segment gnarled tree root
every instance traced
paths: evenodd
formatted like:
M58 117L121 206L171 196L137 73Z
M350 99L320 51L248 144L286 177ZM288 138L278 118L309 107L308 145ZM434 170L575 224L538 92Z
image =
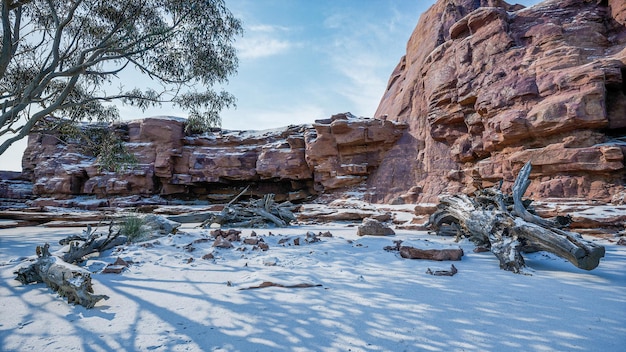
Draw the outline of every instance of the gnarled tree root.
M521 198L528 187L531 165L528 161L521 170L514 184L512 197L506 197L497 189L486 189L472 197L462 194L442 198L437 211L430 216L429 225L440 234L449 233L451 228L461 237L467 237L478 245L488 247L499 260L502 269L519 273L525 265L521 252L531 250L542 250L553 253L569 261L577 267L586 270L592 270L598 266L601 258L605 256L605 248L582 238L580 234L563 230L564 223L563 219L542 219L529 212Z

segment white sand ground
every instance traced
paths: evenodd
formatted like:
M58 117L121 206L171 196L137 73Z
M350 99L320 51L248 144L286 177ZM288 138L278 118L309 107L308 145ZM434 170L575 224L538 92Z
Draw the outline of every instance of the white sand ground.
M183 246L208 235L208 231L185 226L184 233L161 238L151 249L135 245L91 259L85 264L93 273L95 293L111 296L91 309L69 305L43 284L23 285L14 280L14 270L29 263L23 257L32 255L36 245L49 241L57 250L59 238L79 233L80 229L31 227L0 230L0 351L626 351L626 247L598 239L608 250L599 267L589 272L578 269L558 257L541 252L526 256L529 275L518 275L500 270L494 256L489 253L472 253L473 244L469 242L454 243L452 239L435 237L422 232L398 230L396 236L356 238L356 228L341 224L328 225L254 230L271 246L268 251L252 251L250 246L237 243L246 250L211 248L212 242L195 244L196 250L188 253ZM449 269L451 263L401 259L398 254L382 249L399 239L420 248L462 247L466 252L462 260L454 263L459 272L453 278L427 275L426 269ZM98 270L118 257L135 262L129 269L121 274L101 274ZM286 284L313 283L322 287L300 288L271 287L253 290L239 290L264 281ZM316 243L304 243L306 231L330 231L333 236ZM301 237L301 246L278 245L279 239ZM200 257L212 251L216 259L206 261ZM252 230L243 228L242 237L250 237Z

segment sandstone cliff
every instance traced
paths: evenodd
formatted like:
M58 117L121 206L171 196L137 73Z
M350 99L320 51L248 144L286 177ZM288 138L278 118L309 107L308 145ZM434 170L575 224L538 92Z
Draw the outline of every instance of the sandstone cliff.
M505 191L509 189L519 169L529 159L533 165L532 182L528 194L536 198L579 198L624 201L624 142L619 140L626 132L626 6L624 0L592 1L570 0L549 0L529 8L514 6L498 0L441 0L422 15L407 45L407 51L392 74L375 116L385 116L389 119L408 124L409 128L368 181L372 201L434 202L441 193L471 192L477 188L490 186L503 179Z
M520 167L530 159L533 167L528 195L535 199L576 198L624 203L626 199L624 158L626 139L626 2L619 0L549 0L528 9L499 0L441 0L423 14L408 43L406 53L393 72L374 119L356 118L349 114L340 114L314 124L269 131L217 131L202 135L184 135L184 120L172 118L151 118L116 125L129 150L139 158L133 170L120 174L101 172L94 159L81 153L80 144L65 144L53 135L32 134L23 161L24 176L34 182L33 193L40 197L69 198L80 194L101 196L157 195L218 201L228 200L246 185L252 184L252 194L276 193L278 200L303 200L315 195L368 182L366 199L375 202L435 202L442 193L470 192L503 181L503 190L508 191Z
M346 113L335 115L328 119L316 121L313 125L289 126L281 129L261 131L233 131L219 130L199 135L185 135L185 119L166 117L156 117L117 124L112 127L124 142L126 149L137 157L137 163L131 169L118 173L101 171L95 158L84 154L80 141L62 141L58 136L42 133L29 134L29 143L23 157L23 177L34 181L33 192L36 196L62 199L82 195L95 195L100 197L140 195L145 196L159 195L178 198L205 199L213 201L228 201L244 187L251 185L249 194L260 196L273 192L278 200L303 200L324 191L341 189L363 183L370 172L376 168L386 152L403 133L406 128L403 124L376 119L360 118Z

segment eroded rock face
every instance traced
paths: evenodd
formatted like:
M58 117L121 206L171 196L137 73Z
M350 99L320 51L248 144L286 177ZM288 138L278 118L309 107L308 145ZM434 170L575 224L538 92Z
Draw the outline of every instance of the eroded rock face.
M337 114L326 120L318 120L312 125L314 129L305 134L306 148L306 161L313 171L314 180L319 191L326 189L336 189L358 184L366 180L368 176L380 163L386 151L391 148L404 132L406 125L378 119L364 119L358 126L351 122L355 117L348 114Z
M38 196L62 199L82 195L112 196L157 195L228 202L246 186L251 185L248 195L262 196L267 193L276 193L276 200L301 200L324 191L344 188L365 180L368 174L377 167L386 152L406 129L405 125L389 121L355 117L349 113L333 115L330 119L317 121L314 125L289 126L282 129L262 131L230 131L220 130L200 135L185 135L185 119L166 117L155 117L118 124L112 127L122 138L128 151L135 155L138 163L130 170L119 173L101 171L95 159L82 153L80 143L63 143L55 135L31 134L23 159L23 176L34 181L33 193Z
M371 190L370 201L435 202L441 193L471 192L480 187L488 187L504 179L503 189L508 192L519 170L528 159L533 163L532 183L527 193L534 198L580 198L609 201L624 191L624 142L615 140L626 133L626 7L623 0L596 1L550 0L526 9L499 1L440 0L422 16L407 45L407 52L392 74L386 91L375 115L409 124L409 130L392 149L368 182Z
M4 171L0 171L0 207L2 202L2 199L18 201L25 200L33 198L32 183L24 179L23 178L21 172Z

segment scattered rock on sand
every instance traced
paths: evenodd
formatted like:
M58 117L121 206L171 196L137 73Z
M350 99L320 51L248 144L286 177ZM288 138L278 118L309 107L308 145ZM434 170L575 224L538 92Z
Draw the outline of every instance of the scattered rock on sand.
M447 260L457 261L461 260L461 259L464 254L463 250L461 248L455 249L421 249L413 247L407 246L401 246L399 250L401 257L408 259L422 259L440 261L449 261Z
M389 227L383 224L377 220L372 218L364 218L362 224L358 226L357 233L358 236L364 236L368 235L373 236L382 236L395 235L395 232Z
M220 248L232 248L233 246L231 242L224 238L220 236L219 236L217 237L216 237L213 247Z

